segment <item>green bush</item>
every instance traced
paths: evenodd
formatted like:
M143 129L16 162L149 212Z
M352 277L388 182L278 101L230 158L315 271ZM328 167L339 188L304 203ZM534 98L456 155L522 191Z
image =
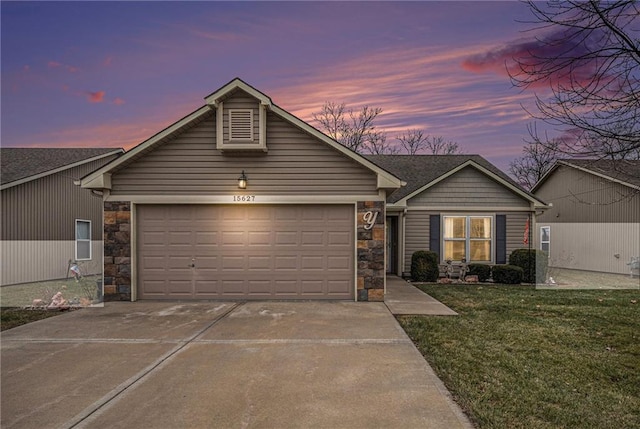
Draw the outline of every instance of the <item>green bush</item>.
M528 283L545 283L548 269L548 258L546 253L540 250L532 249L516 249L509 255L509 264L521 267L523 270L523 282Z
M523 274L523 269L520 267L512 265L495 265L492 269L492 276L495 283L510 284L519 284L522 282Z
M430 251L417 251L412 254L411 263L411 276L414 282L433 282L437 281L439 274L438 262L439 256L436 252Z
M484 264L469 264L468 266L469 270L467 275L477 275L479 281L484 282L488 280L491 276L491 266Z

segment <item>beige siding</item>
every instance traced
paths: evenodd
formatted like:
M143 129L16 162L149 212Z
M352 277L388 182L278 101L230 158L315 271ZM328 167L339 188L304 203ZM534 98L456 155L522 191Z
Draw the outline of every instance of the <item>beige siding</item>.
M98 168L114 157L109 157L89 163L7 189L1 191L2 214L0 236L2 240L75 240L75 219L92 220L92 238L102 239L102 197L93 195L89 190L78 187L72 183Z
M248 187L245 193L257 195L377 195L377 179L374 173L271 113L267 114L267 141L268 153L221 153L215 147L215 120L213 112L203 121L119 171L112 175L112 195L228 195L237 192L237 178L244 169L248 178Z
M629 266L627 265L632 257L640 256L640 223L551 223L539 222L534 236L537 248L539 248L540 234L540 226L550 226L550 266L555 267L624 274L629 274Z
M414 252L421 250L429 250L429 236L430 220L429 215L438 213L422 211L410 211L406 213L405 222L405 241L404 270L406 272L410 271L411 265L411 257Z
M22 240L18 241L0 241L1 251L0 257L1 265L1 285L6 285L65 278L67 274L68 260L75 258L75 242L50 240L46 241L31 241ZM92 242L92 261L80 261L81 270L85 275L98 274L102 272L103 241L97 240Z
M590 223L598 222L609 223L640 223L640 191L604 179L567 166L560 166L536 192L537 196L553 206L538 217L538 222L545 222L562 223L567 222Z
M412 206L434 206L487 208L498 207L529 208L529 204L526 200L513 193L502 185L494 181L472 167L466 167L453 175L429 188L423 192L408 200L407 205Z

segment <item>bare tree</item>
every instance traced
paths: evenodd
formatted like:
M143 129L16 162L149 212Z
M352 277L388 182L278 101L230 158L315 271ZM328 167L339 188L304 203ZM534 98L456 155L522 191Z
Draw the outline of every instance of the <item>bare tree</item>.
M529 112L534 117L561 130L570 136L559 149L562 153L572 156L615 159L624 158L640 149L640 11L638 2L631 0L602 2L598 1L569 0L544 3L529 1L528 5L533 14L538 36L535 41L523 46L524 50L515 58L516 66L508 68L512 81L516 86L533 89L544 87L551 88L551 96L536 96L536 113ZM554 141L533 133L533 139L552 148Z
M461 153L458 143L447 141L441 136L430 136L424 133L424 131L419 129L409 129L397 137L397 139L404 150L407 154L412 155L423 153L438 155L445 155Z
M538 141L534 141L530 142L523 147L523 156L517 158L510 162L509 167L509 171L514 178L525 188L530 189L546 174L560 155L561 142L558 140L551 140L543 144Z
M458 143L450 141L445 140L443 136L434 136L427 139L427 148L428 152L434 155L449 155L454 154L461 153Z
M387 140L387 137L385 133L380 131L375 132L370 134L369 135L365 144L362 148L362 153L379 154L383 154L394 155L400 153L400 149L398 146L390 144Z
M376 129L375 120L382 111L382 108L372 108L368 106L364 106L356 113L351 109L347 110L344 103L338 104L331 102L326 102L320 111L312 114L313 118L317 121L329 136L338 141L347 147L357 152L365 151L367 146L371 146L371 141L377 141L378 148L381 131Z

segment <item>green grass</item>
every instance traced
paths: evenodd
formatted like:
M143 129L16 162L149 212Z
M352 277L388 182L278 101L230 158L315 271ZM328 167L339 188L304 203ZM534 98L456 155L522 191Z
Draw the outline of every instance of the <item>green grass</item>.
M32 322L61 314L62 314L62 311L56 310L30 310L19 308L4 307L0 309L0 331L4 331L12 328Z
M526 286L480 285L420 285L421 289L459 313L457 317L404 316L398 318L402 326L474 423L481 428L640 428L640 292L630 290L607 291L591 290L539 290Z

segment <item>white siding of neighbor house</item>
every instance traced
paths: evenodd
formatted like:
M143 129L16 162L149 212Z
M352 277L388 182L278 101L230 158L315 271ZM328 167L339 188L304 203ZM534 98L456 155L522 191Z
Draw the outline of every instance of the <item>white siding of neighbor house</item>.
M407 201L407 206L452 206L464 208L486 208L499 207L528 208L530 203L509 190L502 185L494 181L473 167L466 167Z
M1 280L0 285L6 285L66 278L69 259L75 259L75 241L61 240L31 241L23 240L0 241ZM79 265L84 275L100 274L102 270L103 240L92 240L92 259L88 261L80 261Z
M540 226L550 226L550 266L554 267L623 274L629 274L629 264L631 257L640 257L640 223L553 223L539 222L534 235L537 248L540 248Z
M215 115L213 112L201 122L141 157L112 175L112 196L125 195L231 195L237 191L237 178L244 170L248 179L247 192L258 195L377 195L377 177L375 173L272 113L267 114L267 152L221 152L216 149L216 126ZM225 99L224 108L232 101Z

